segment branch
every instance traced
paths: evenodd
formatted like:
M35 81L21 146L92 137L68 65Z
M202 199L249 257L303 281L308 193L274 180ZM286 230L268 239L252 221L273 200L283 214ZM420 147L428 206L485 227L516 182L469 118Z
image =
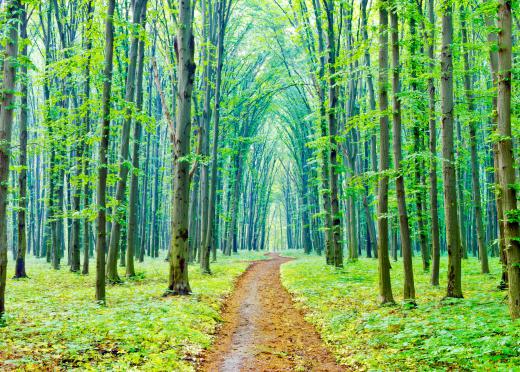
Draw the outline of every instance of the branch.
M163 114L167 121L168 125L170 129L170 138L173 145L175 151L177 152L177 140L175 130L175 126L170 112L168 109L167 103L160 83L157 65L156 59L152 57L152 63L155 83L160 97Z

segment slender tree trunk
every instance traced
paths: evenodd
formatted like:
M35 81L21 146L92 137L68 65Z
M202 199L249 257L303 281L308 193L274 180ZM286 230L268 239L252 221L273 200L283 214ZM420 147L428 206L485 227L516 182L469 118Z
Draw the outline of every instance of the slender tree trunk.
M437 169L437 137L435 103L435 84L433 75L435 67L434 53L435 37L435 23L434 0L428 0L428 21L429 36L427 42L427 50L429 62L428 92L429 94L429 140L430 162L429 174L430 188L430 195L431 203L430 207L431 225L432 249L432 262L431 283L434 287L439 285L440 249L440 230L439 225L438 202Z
M509 288L509 303L511 316L514 320L520 318L520 212L517 205L516 179L514 166L515 162L513 148L511 121L512 50L512 23L511 0L500 0L498 11L498 26L499 30L498 37L498 91L497 104L498 124L498 153L500 180L504 218L504 228L508 270Z
M183 159L190 151L191 119L191 105L193 85L195 72L194 53L195 45L193 33L193 24L192 14L194 5L191 0L179 0L178 30L175 42L175 50L177 58L178 81L177 114L175 133L172 134L174 166L173 179L172 232L169 281L167 294L184 295L191 293L188 276L188 249L189 241L188 224L190 175L189 174L189 163Z
M19 0L11 0L7 5L6 12L7 16L6 23L4 27L8 27L7 38L7 42L5 48L5 57L3 64L2 97L0 103L0 322L5 312L5 295L8 255L8 246L7 231L8 217L7 212L9 171L11 138L15 105L16 72L18 52L18 22L22 6Z
M136 248L140 246L139 241L138 213L139 207L139 192L138 187L140 166L139 159L142 134L142 125L139 119L136 119L134 127L134 140L132 152L132 167L131 182L129 200L129 207L126 256L126 276L131 277L135 276L134 259ZM138 112L142 112L143 102L143 77L145 53L145 44L144 40L140 40L138 49L137 68L136 95L136 107ZM144 4L141 16L141 25L142 29L146 29L146 4Z
M380 40L379 61L379 91L380 119L380 168L378 194L378 255L379 277L379 291L381 304L393 304L394 302L391 285L390 274L390 265L388 247L388 196L389 178L388 174L389 166L389 134L388 101L388 14L387 8L388 6L388 0L380 0L379 5L379 36Z
M480 180L479 163L477 145L477 123L473 116L475 109L470 69L469 53L467 49L468 39L468 34L466 24L466 10L463 5L461 8L461 23L463 48L464 66L464 85L470 118L469 126L470 138L471 163L472 181L473 207L474 207L476 230L479 255L481 263L481 273L489 273L489 266L488 262L487 251L482 213L482 206L480 184Z
M103 87L102 102L103 107L102 114L102 133L101 142L99 146L99 162L98 173L97 196L97 206L98 210L97 221L96 256L96 300L104 305L106 301L105 288L105 256L107 245L106 220L106 194L108 169L107 154L109 146L110 118L110 102L112 83L113 63L114 33L113 20L115 5L115 0L109 0L106 19L105 40L104 81Z
M367 256L371 257L373 252L375 257L377 257L377 240L376 227L374 221L371 204L372 200L372 196L369 192L368 183L365 187L365 194L363 198L363 201L365 216L367 223L367 246L370 247L370 255L367 250ZM366 47L364 59L366 67L368 71L367 76L367 89L369 96L369 107L372 112L375 112L376 108L376 100L375 96L373 78L370 71L371 65L370 50ZM365 155L367 158L367 164L370 157L372 170L374 172L378 172L377 164L376 135L374 130L365 146ZM361 16L363 41L368 43L368 32L367 27L368 19L366 11L368 0L361 0ZM369 170L368 163L365 171ZM370 146L370 153L369 150L369 144Z
M28 82L27 65L25 61L21 64L21 99L20 122L19 143L20 141L20 160L19 165L21 168L18 181L19 187L18 233L18 247L15 268L15 278L23 278L27 277L25 266L25 258L27 249L26 212L28 204L27 201L27 127L28 105ZM20 36L24 41L27 37L27 25L28 21L25 6L20 6ZM22 58L27 58L27 44L24 44L21 52Z
M84 119L85 132L90 135L91 127L90 89L90 80L91 82L90 72L91 62L92 36L86 36L86 45L87 59L84 72L85 74L84 98L86 103L86 107ZM90 232L90 223L88 218L83 218L83 261L82 274L86 276L89 272ZM87 147L83 155L83 172L87 180L90 173L90 162L91 150ZM89 181L85 181L83 189L84 208L90 208L91 200L91 193ZM89 0L87 6L87 26L86 30L91 33L94 9L93 0Z
M415 297L415 292L412 259L412 250L410 236L410 231L406 203L406 197L403 171L401 165L402 156L401 133L402 128L401 123L401 105L399 97L400 91L400 83L399 72L400 68L399 55L399 27L397 9L392 9L390 14L391 24L392 54L392 63L393 111L393 141L394 163L395 170L397 174L396 179L396 191L399 216L399 222L403 260L404 278L404 286L403 295L405 301L414 301ZM395 251L394 257L396 258L397 247L394 247Z
M136 30L132 35L130 50L126 84L125 99L127 106L121 134L121 144L119 156L119 175L116 190L116 199L118 204L114 209L112 220L112 227L110 233L110 242L107 260L107 270L106 274L109 282L114 283L121 282L117 270L117 257L120 245L121 233L121 228L126 222L126 207L125 200L127 181L129 168L129 143L132 120L132 112L131 105L134 101L136 82L136 71L139 42L139 37ZM141 17L147 2L146 0L135 0L133 3L133 26L137 28L140 23Z
M448 254L448 274L447 297L462 298L461 273L461 248L458 215L457 216L458 206L456 184L456 177L454 151L453 100L453 72L452 49L452 38L453 34L452 11L453 6L451 0L443 0L442 30L441 75L442 126L444 198L445 213L446 235Z
M338 102L338 88L336 84L336 46L334 26L334 0L324 0L326 8L327 24L328 84L329 84L327 113L330 144L329 155L329 172L328 177L330 180L330 205L332 237L331 248L334 253L334 265L337 267L343 267L343 251L342 240L341 217L339 206L338 181L338 146L336 137L338 134L337 115L336 111Z
M495 141L492 146L493 152L493 164L495 176L495 200L497 213L498 227L498 242L500 259L502 270L501 280L498 288L504 290L508 288L508 270L506 249L505 242L505 223L503 208L503 193L499 192L500 188L500 169L499 162L498 143ZM491 32L488 36L488 41L490 45L489 53L491 72L494 88L498 87L498 52L494 49L497 45L498 39L496 32ZM493 113L492 118L492 131L496 133L498 126L498 117L497 113L498 99L496 95L492 98L492 109ZM490 18L487 19L488 25L489 26L495 27L495 22Z

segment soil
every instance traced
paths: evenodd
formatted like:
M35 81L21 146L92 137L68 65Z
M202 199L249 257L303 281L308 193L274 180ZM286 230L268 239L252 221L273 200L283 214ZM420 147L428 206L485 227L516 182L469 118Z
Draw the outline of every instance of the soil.
M294 306L291 296L283 286L280 279L280 265L291 260L272 253L270 259L253 263L245 273L239 278L235 290L225 303L222 315L224 322L217 335L216 341L212 348L203 355L199 371L235 372L240 371L344 371L345 369L337 365L334 358L326 348L313 326L305 321L302 312Z

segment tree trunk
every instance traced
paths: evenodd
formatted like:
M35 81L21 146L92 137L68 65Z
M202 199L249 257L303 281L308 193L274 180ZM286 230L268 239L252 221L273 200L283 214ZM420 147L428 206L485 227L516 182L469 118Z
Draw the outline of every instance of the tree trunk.
M20 149L20 162L19 160L20 171L18 183L19 185L19 199L18 222L18 247L15 268L15 278L23 278L27 277L25 266L25 260L27 248L26 216L27 204L27 136L28 97L28 84L27 63L24 61L21 66L21 99L20 122L20 131L19 135ZM25 7L23 5L20 9L20 36L23 41L27 38L27 25L28 21ZM27 58L27 44L24 44L21 54L24 59Z
M509 303L511 316L514 320L520 318L520 212L517 205L516 179L514 166L515 162L513 148L511 121L512 48L512 23L511 0L500 0L498 12L498 26L499 30L498 37L498 91L497 104L498 124L498 153L500 181L504 218L504 227L508 269L509 289Z
M107 153L109 145L110 119L110 108L112 81L113 63L114 33L113 20L115 4L115 0L109 0L107 10L105 36L105 42L104 79L102 99L102 123L101 142L99 146L99 162L97 192L97 206L98 210L97 221L96 256L96 299L100 304L105 304L106 300L105 289L105 256L107 245L106 220L106 193L108 168Z
M498 244L500 259L502 270L501 280L498 288L504 290L508 288L508 276L507 257L505 243L505 222L503 210L503 194L499 192L500 186L500 174L499 161L498 144L495 140L492 145L493 151L493 164L495 176L495 197L498 225ZM498 87L498 53L495 49L498 40L496 32L491 32L488 36L488 41L490 45L489 53L491 73L494 87ZM492 109L493 113L492 118L492 132L496 132L498 127L498 121L497 108L498 102L496 94L492 100ZM488 26L495 27L495 22L490 18L487 19Z
M178 83L177 108L177 115L175 133L172 133L174 167L173 178L172 231L170 262L169 284L166 294L181 295L188 295L191 291L188 276L188 249L189 241L188 224L190 175L189 174L189 163L184 159L190 152L191 118L191 105L193 85L196 66L194 62L194 45L192 9L194 5L191 0L179 0L178 30L175 42L175 50L177 58Z
M447 0L443 2L442 33L441 72L442 129L442 138L444 194L445 221L446 227L446 235L448 254L448 274L447 297L462 298L461 275L461 250L459 226L457 211L458 211L454 149L453 103L453 72L452 49L453 23L452 25L452 5L451 0Z
M378 249L379 291L381 304L393 304L394 302L391 286L390 273L390 267L388 247L388 195L389 179L388 175L389 165L389 134L388 101L388 14L387 8L388 4L387 0L380 0L379 7L379 36L380 40L379 61L379 87L380 123L380 160L378 196Z
M336 45L334 26L334 0L324 0L327 18L327 23L328 85L328 103L327 112L329 136L329 172L328 177L330 181L330 207L332 236L331 248L334 254L334 265L337 267L343 267L343 250L342 241L341 214L339 208L338 177L338 146L336 137L338 134L337 115L336 111L338 102L338 88L336 84Z
M463 50L464 66L464 86L470 118L469 126L470 138L471 163L472 181L473 205L474 209L477 239L479 255L481 263L481 273L489 273L489 267L487 253L487 249L485 240L483 219L482 214L482 207L480 183L479 163L477 145L477 123L473 116L475 109L470 69L469 53L467 49L468 39L468 34L466 24L465 8L461 6L461 23Z
M393 106L393 141L394 165L396 173L396 191L399 216L399 222L403 260L404 278L404 288L403 292L404 300L414 302L415 298L415 293L412 258L412 250L410 236L410 232L406 202L405 186L403 172L401 165L402 156L401 133L402 128L401 123L401 103L399 98L400 92L400 83L399 72L400 68L399 55L399 28L397 9L392 9L390 14L391 24L392 54L392 70ZM394 247L395 253L398 247Z
M132 110L131 106L134 101L136 76L136 71L139 43L139 36L135 30L133 31L130 49L126 83L125 100L127 107L125 111L125 118L121 134L121 144L119 156L119 173L116 191L117 206L114 207L112 226L110 234L110 241L109 250L107 258L107 278L109 282L114 283L121 282L117 270L117 258L121 236L121 228L126 222L126 210L125 197L129 167L129 143L132 120ZM147 0L137 0L133 2L133 27L137 28L141 20L141 15L146 6ZM131 234L135 234L132 230Z
M430 207L432 247L432 262L431 283L434 287L439 285L440 249L440 234L438 208L437 164L437 137L435 103L435 84L433 75L435 67L434 53L435 37L435 23L434 0L428 0L428 20L429 36L427 42L427 50L429 62L429 71L430 75L428 79L429 107L429 140L430 162L429 174L430 188L430 195L431 203Z
M7 38L7 42L5 48L5 58L3 62L2 99L0 102L0 322L3 321L3 316L5 312L5 294L7 270L8 252L7 226L8 222L7 208L8 200L8 188L11 138L15 105L16 72L18 52L18 24L20 13L22 6L19 0L11 0L7 5L6 12L7 16L6 23L4 27L8 27Z
M141 138L142 140L142 125L139 119L136 119L134 127L134 140L132 152L132 167L131 182L129 200L129 207L126 256L126 276L131 277L135 276L134 259L136 248L140 246L139 241L138 213L139 205L139 191L138 189L140 165L139 161ZM136 108L138 113L142 112L143 102L143 77L145 53L145 44L144 40L140 40L138 49L137 70L136 93ZM146 29L146 0L142 12L140 21L142 29Z

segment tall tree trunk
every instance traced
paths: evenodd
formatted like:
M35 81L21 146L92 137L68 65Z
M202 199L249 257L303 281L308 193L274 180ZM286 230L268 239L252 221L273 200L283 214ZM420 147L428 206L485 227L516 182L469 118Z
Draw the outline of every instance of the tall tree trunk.
M172 230L169 281L168 289L166 294L185 295L191 292L188 276L188 249L189 241L188 224L190 175L189 174L189 164L184 158L190 151L191 119L191 105L193 85L196 66L194 62L194 53L195 45L193 31L192 7L194 6L192 0L179 0L178 30L175 42L175 50L177 58L178 83L177 108L177 115L175 133L172 133L174 166L173 181Z
M86 29L88 33L86 37L86 48L87 58L84 72L85 74L84 98L86 106L84 120L85 133L90 134L91 128L91 124L90 89L90 83L91 79L90 75L91 61L92 37L89 35L92 28L93 17L94 9L93 0L89 0L87 4L87 25ZM83 218L83 261L82 274L86 276L89 272L90 232L90 223L88 218ZM90 172L90 161L91 151L87 146L83 155L83 163L82 167L86 180ZM84 208L90 208L91 200L91 193L89 181L85 181L83 188Z
M25 266L25 258L27 249L26 212L28 204L27 201L27 127L28 105L28 84L27 63L23 61L21 67L21 99L20 122L19 143L20 141L20 162L19 160L20 171L18 183L19 185L19 199L18 222L18 247L15 268L15 278L23 278L27 277ZM20 14L20 36L23 41L27 38L27 25L28 21L25 6L19 8ZM22 58L27 59L28 44L24 44L21 53Z
M372 251L377 258L377 242L376 229L371 206L372 196L369 192L369 184L365 185L365 194L363 198L363 203L367 225L367 251L367 255L370 259ZM366 67L368 71L367 76L367 88L369 95L369 107L372 112L375 112L376 108L376 103L373 80L370 70L371 66L370 49L366 47L364 59ZM365 146L365 154L367 163L370 156L372 169L373 173L378 171L377 166L376 135L374 130L374 134L370 134L370 153L368 141ZM367 27L368 19L366 7L367 7L368 0L361 0L361 16L363 41L368 43L368 32ZM365 172L369 170L368 163L365 170ZM370 248L370 255L368 253Z
M329 149L325 147L321 150L322 164L321 171L322 193L322 206L324 214L325 234L325 254L327 264L334 265L334 260L332 218L330 196L330 174L330 154ZM322 16L320 0L313 0L313 5L318 36L318 45L319 65L317 77L318 81L317 85L319 98L319 113L320 135L325 138L329 135L326 119L326 114L325 85L324 81L325 77L325 45L323 33Z
M116 195L117 205L114 209L111 229L109 250L107 258L107 280L112 283L117 283L121 281L117 271L117 258L121 237L121 228L126 222L126 217L127 213L125 200L127 181L129 168L129 143L132 120L132 110L131 106L134 101L136 82L136 71L139 43L139 36L137 32L137 28L141 21L141 16L146 6L147 0L135 0L133 3L133 26L135 29L132 34L126 83L125 99L127 107L125 113L125 117L121 134L121 144L119 156L119 175L116 190ZM135 233L132 230L131 234Z
M379 50L379 86L380 132L380 159L378 197L378 254L379 286L380 302L383 304L393 304L394 302L391 285L390 274L390 265L388 247L388 195L389 179L388 175L389 165L389 120L387 111L388 109L388 48L388 0L380 0L379 5L379 37L380 41Z
M437 164L437 134L436 123L435 100L435 84L433 75L435 67L434 53L435 37L435 23L434 0L428 0L428 26L429 34L427 37L427 50L429 62L428 92L429 94L429 140L430 162L429 174L430 188L430 195L431 203L430 207L431 225L432 249L432 262L431 283L434 287L439 285L440 249L440 234L438 208Z
M511 316L514 320L520 318L520 212L517 205L516 179L514 166L515 162L513 148L511 121L512 50L512 23L511 0L500 0L498 12L498 60L498 103L497 107L498 121L498 153L500 180L504 218L504 227L508 269L509 289L509 303Z
M477 123L473 116L475 109L471 76L470 69L469 53L467 49L468 41L468 33L466 23L466 10L464 6L461 6L461 23L463 50L464 66L464 86L470 118L469 126L471 159L472 184L473 204L474 209L477 239L479 255L481 263L481 273L489 273L489 268L485 238L485 234L482 214L482 206L480 184L480 180L479 163L477 145Z
M452 4L451 0L445 0L443 4L442 31L441 74L442 127L444 198L446 232L446 236L448 253L448 274L447 297L462 298L461 273L461 250L458 215L457 216L458 205L457 201L456 178L454 151L453 101L453 72L452 49L453 23L452 25Z
M2 322L5 311L5 295L8 255L8 246L7 231L8 217L7 213L9 169L11 146L11 138L15 106L16 70L18 63L17 59L18 55L18 28L19 18L22 6L19 0L11 0L7 5L6 12L7 16L6 23L4 27L8 27L7 40L5 48L5 58L3 62L2 97L0 104L0 320Z
M139 119L136 118L134 128L134 139L132 153L132 169L129 202L128 228L127 232L126 267L126 276L131 277L135 276L134 259L136 248L140 246L139 241L138 213L139 207L139 192L138 187L140 166L139 159L142 134L142 125ZM143 77L145 53L145 41L140 39L138 50L136 92L136 108L138 113L142 112L143 104ZM146 29L146 5L144 5L141 16L141 28Z
M415 297L415 293L412 258L412 250L410 236L410 231L406 203L406 197L403 170L401 166L402 155L401 132L402 128L401 121L401 103L399 98L400 92L400 81L399 72L400 68L399 55L399 28L397 9L393 8L390 13L391 25L392 55L392 69L393 105L393 141L394 165L396 173L396 191L399 216L399 222L403 260L404 278L404 286L403 295L405 301L414 301ZM396 257L397 247L394 247L395 251L394 257Z
M114 34L113 20L115 5L115 0L109 0L106 19L105 40L104 80L102 98L102 125L101 142L99 146L99 161L97 191L97 206L98 210L97 221L96 254L96 300L102 304L106 303L105 286L105 255L107 246L106 217L106 193L108 168L107 153L109 146L110 118L110 108L113 66Z
M343 250L342 241L341 214L339 208L338 178L338 146L337 142L338 128L337 121L338 87L336 83L336 44L334 26L334 0L323 0L326 8L327 24L327 51L328 59L327 63L328 67L328 101L327 114L329 134L329 172L328 176L330 181L330 210L332 222L331 226L332 232L332 237L331 248L334 253L334 265L337 267L343 267Z
M502 271L501 280L498 288L504 290L508 288L508 275L507 258L505 242L505 223L503 208L503 193L499 192L500 186L500 176L501 172L499 168L499 162L498 143L495 141L492 146L493 150L493 164L495 176L495 200L497 213L498 227L498 244ZM489 49L489 53L491 73L494 87L498 88L498 53L495 49L499 38L495 32L488 33L488 41L490 45ZM498 118L497 111L498 99L496 95L494 95L492 101L492 131L496 133L498 126ZM495 23L489 16L487 20L488 26L495 27Z
M218 0L217 11L217 36L215 82L213 113L213 128L211 160L211 179L209 187L208 204L208 209L205 233L202 239L203 243L202 254L209 256L210 251L214 252L213 259L216 260L215 218L216 214L217 198L217 192L218 152L219 127L220 119L220 106L221 90L222 74L224 54L224 44L225 32L227 21L227 1L223 0Z

